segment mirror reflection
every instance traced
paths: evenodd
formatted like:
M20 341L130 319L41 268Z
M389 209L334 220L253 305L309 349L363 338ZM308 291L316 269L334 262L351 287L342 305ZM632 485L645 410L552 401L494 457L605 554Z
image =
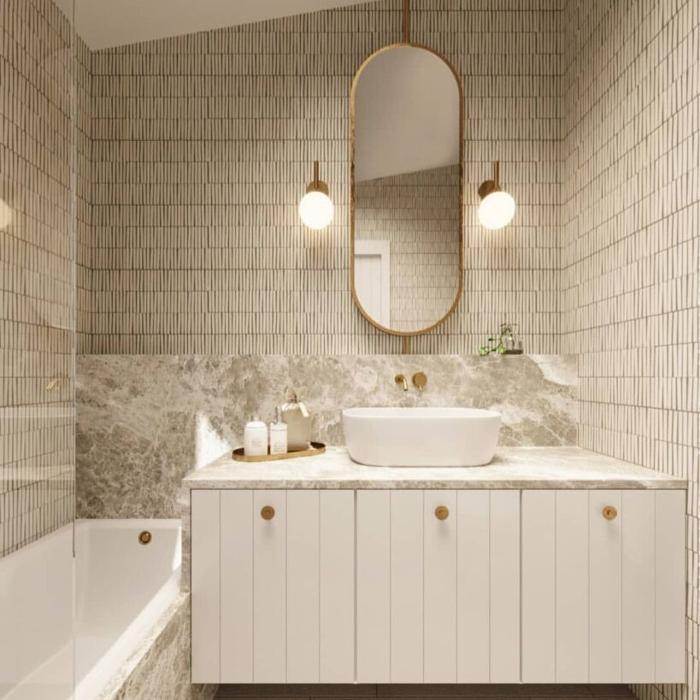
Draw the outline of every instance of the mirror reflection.
M386 330L407 334L425 331L440 322L456 304L461 288L461 117L459 84L451 68L437 54L419 47L401 45L384 49L370 57L356 76L353 88L353 286L358 304L370 321Z

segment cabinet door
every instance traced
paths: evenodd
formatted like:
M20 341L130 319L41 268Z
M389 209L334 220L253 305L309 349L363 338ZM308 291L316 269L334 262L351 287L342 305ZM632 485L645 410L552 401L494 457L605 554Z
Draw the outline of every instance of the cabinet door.
M424 492L420 490L360 491L357 496L357 680L361 683L422 683L424 678L424 629L425 625L424 604L425 595L424 574Z
M520 511L520 491L497 491L490 491L490 599L488 603L490 611L490 683L517 683L520 679Z
M620 493L613 491L589 491L589 621L589 678L590 682L611 683L620 682L621 676L621 519L608 520L602 514L604 508L611 507L620 510Z
M223 491L221 498L221 683L289 683L352 682L354 678L354 493L350 491Z
M457 637L456 619L457 615L457 536L459 516L456 491L426 491L424 495L424 665L424 683L456 683Z
M554 495L555 522L554 583L556 594L554 610L555 626L555 679L557 683L584 683L588 681L589 659L589 519L588 492L570 490L550 492ZM527 568L528 576L537 581L538 577L528 561ZM523 538L525 530L525 493L523 499ZM529 523L528 528L531 537L536 534ZM528 597L527 607L532 608L532 600ZM531 623L536 624L536 618L530 617ZM526 564L523 558L523 579ZM534 677L533 668L527 671ZM523 595L523 609L527 599ZM527 643L524 635L523 646Z
M387 683L391 681L391 491L358 491L357 496L356 534L357 540L356 612L357 636L357 683Z
M390 682L395 683L518 682L520 677L519 614L519 491L391 491L360 491L357 495L357 680L361 683Z
M523 491L522 501L522 682L543 683L587 683L589 676L589 514L588 491Z
M219 550L219 491L193 490L191 496L191 595L192 683L210 683L215 684L220 682L219 654L220 597L219 592L219 569L220 565Z
M287 672L286 679L288 683L315 683L319 681L319 653L320 649L319 628L320 572L319 568L320 540L319 533L320 495L318 490L290 491L287 495L287 540L286 603L287 617L286 634Z
M655 637L655 674L657 683L686 683L686 490L665 490L656 492L655 543L655 608L656 614Z
M631 490L627 491L525 491L522 495L522 613L523 682L664 683L683 682L685 673L684 630L685 571L684 562L684 491Z
M337 491L325 490L320 492L319 532L319 611L320 659L319 679L321 683L353 683L355 678L355 493L351 491Z
M556 678L555 659L556 622L555 617L555 568L556 526L555 491L530 491L522 494L522 535L521 539L522 575L522 599L523 603L521 624L522 642L522 681L554 683Z
M390 665L392 683L421 683L423 679L423 657L424 643L423 639L424 603L423 587L424 577L423 550L423 492L419 490L392 491L390 495L391 520L390 537L391 574L390 601L391 652Z
M655 553L654 549L655 511L655 492L641 491L622 491L620 498L621 505L619 518L622 525L621 559L620 566L621 591L620 612L621 625L620 654L621 658L620 675L623 683L653 683L655 679L655 589Z
M286 537L287 532L286 513L286 492L276 490L254 491L253 498L253 679L255 683L284 683L286 679ZM268 507L275 511L272 517L268 516Z
M520 682L520 492L507 490L470 491L457 492L457 680L461 683L511 683Z
M288 491L287 496L287 638L287 683L346 683L354 681L354 493L350 491L309 490L305 491Z
M254 589L253 580L254 544L253 529L254 515L253 490L226 490L221 492L221 526L220 547L221 569L221 683L253 683L253 613Z
M458 507L457 540L459 544L457 568L458 587L457 610L457 636L458 640L457 679L459 683L490 683L490 597L491 580L490 565L490 491L460 491L457 495Z

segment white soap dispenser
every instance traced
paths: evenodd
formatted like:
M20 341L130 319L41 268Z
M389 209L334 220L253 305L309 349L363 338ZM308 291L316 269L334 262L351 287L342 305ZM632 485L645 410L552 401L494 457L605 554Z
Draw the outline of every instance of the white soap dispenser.
M268 429L266 423L262 421L256 416L252 416L250 420L246 425L244 431L244 454L247 456L264 456L268 454Z
M286 454L288 450L288 441L287 424L282 421L282 416L281 407L278 406L276 410L276 421L270 424L270 455L281 454Z

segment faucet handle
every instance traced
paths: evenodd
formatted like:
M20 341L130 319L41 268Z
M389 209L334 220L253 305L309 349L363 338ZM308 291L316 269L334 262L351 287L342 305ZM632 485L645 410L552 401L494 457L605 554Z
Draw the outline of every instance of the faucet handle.
M403 391L407 392L409 387L408 388L408 383L405 376L402 374L396 374L394 380L396 384L401 386L403 390Z
M423 372L418 372L413 375L412 380L413 385L421 392L426 386L428 382L427 375Z

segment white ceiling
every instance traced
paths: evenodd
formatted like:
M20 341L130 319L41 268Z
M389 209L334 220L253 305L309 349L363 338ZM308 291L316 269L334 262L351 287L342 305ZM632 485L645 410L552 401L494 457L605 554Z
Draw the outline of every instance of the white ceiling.
M94 50L231 26L361 3L368 0L54 0L69 18L75 1L76 29L88 46Z

